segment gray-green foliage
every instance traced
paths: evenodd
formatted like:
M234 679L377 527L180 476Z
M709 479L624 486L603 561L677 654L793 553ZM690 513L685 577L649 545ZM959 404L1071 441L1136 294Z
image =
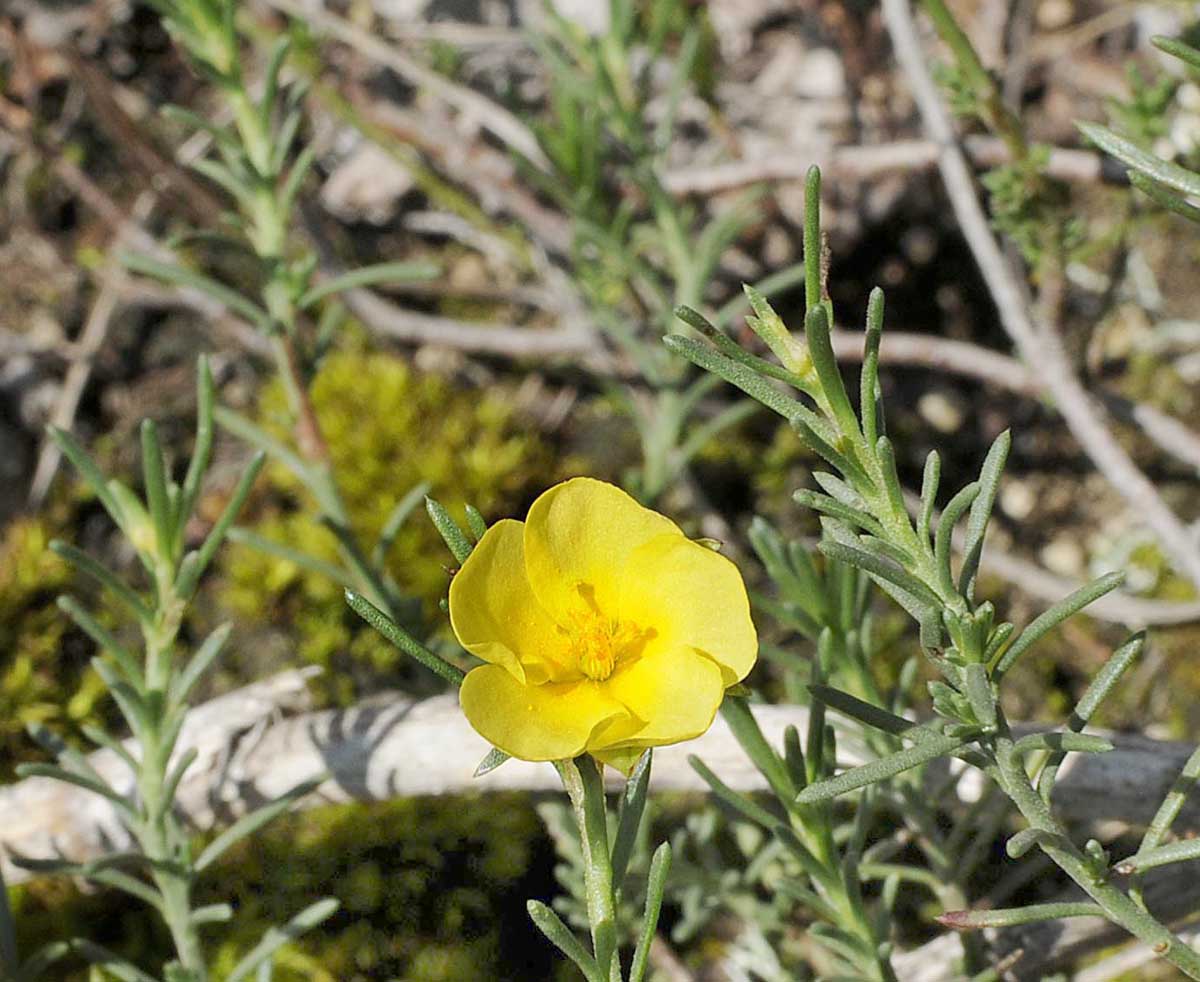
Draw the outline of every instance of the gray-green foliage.
M99 561L68 544L56 541L51 547L115 597L140 636L140 655L72 598L60 597L59 606L97 644L101 653L93 661L131 734L127 742L95 726L85 730L91 742L115 755L129 771L121 780L109 780L85 756L42 727L30 727L30 735L58 762L20 765L20 775L50 777L107 798L137 848L80 864L60 859L20 858L15 862L34 872L75 876L125 893L147 904L168 926L176 958L152 972L131 963L86 938L54 944L19 962L7 909L0 910L0 959L13 979L33 979L53 962L73 954L119 978L139 982L207 982L209 966L199 928L233 918L229 904L192 906L195 879L226 850L270 821L316 785L310 781L242 817L194 856L189 832L176 808L176 792L196 758L196 749L179 750L178 742L195 685L219 658L231 631L228 625L219 627L186 658L177 642L188 604L263 466L261 454L244 470L221 513L198 548L187 549L184 531L194 516L212 451L214 388L207 362L201 359L198 372L198 422L192 458L181 483L174 480L154 423L148 419L141 428L143 496L118 480L107 478L70 434L56 429L51 433L138 556L149 589L127 582ZM230 981L269 978L272 956L288 941L320 923L336 909L336 902L324 899L306 908L284 925L272 927L227 977Z
M1127 893L1116 884L1110 859L1095 840L1078 847L1050 807L1057 766L1066 752L1104 752L1108 743L1074 737L1143 647L1137 635L1112 656L1062 732L1032 742L1015 738L1000 706L1000 691L1008 670L1050 630L1122 581L1119 575L1104 576L1061 601L1021 631L999 618L991 602L977 602L975 588L987 527L1010 442L1002 433L983 461L979 479L950 495L938 516L940 465L936 452L930 454L918 504L911 515L886 429L877 380L883 313L882 295L876 290L869 306L858 409L853 406L830 347L831 312L820 281L818 192L819 172L809 172L810 208L806 216L807 278L804 343L807 356L782 369L740 348L694 311L680 311L683 322L700 328L708 343L680 333L667 339L668 347L735 385L787 419L805 443L828 464L830 470L815 475L822 492L801 491L799 501L821 514L822 538L819 547L828 560L858 569L901 606L918 625L921 652L940 678L929 683L934 719L918 727L874 695L824 687L827 658L815 659L814 719L820 720L824 704L893 741L890 750L876 746L876 760L833 775L831 752L812 763L814 744L820 754L822 724L813 723L803 769L795 736L781 754L763 742L749 714L727 699L726 718L793 822L776 830L789 840L795 826L808 830L813 809L827 808L841 793L893 782L940 757L953 756L983 771L1011 801L1028 825L1009 842L1010 856L1037 847L1077 883L1106 917L1141 939L1191 977L1200 977L1200 956L1148 912L1137 890ZM836 928L819 936L850 965L874 957L886 973L886 940L853 935L857 918L835 908ZM795 853L817 889L808 905L820 913L825 893L855 888L854 863L833 871L811 848ZM1190 855L1154 852L1177 810L1175 789L1137 851L1142 859L1184 860ZM778 546L760 547L778 580L810 576L803 559L784 569ZM795 596L790 614L811 632L817 612L796 601L808 591ZM730 792L729 803L766 822L758 805ZM961 561L956 567L952 555L955 532L962 531ZM761 314L749 323L759 333L772 319ZM1183 775L1184 788L1195 782L1194 767ZM762 339L776 350L774 329ZM796 395L785 393L776 382L785 382Z
M758 217L754 191L712 217L671 193L661 180L681 103L699 70L707 43L702 12L678 0L659 0L642 6L629 0L608 0L608 31L596 37L547 7L548 30L531 36L548 76L549 120L534 124L553 170L549 175L531 165L529 173L573 219L572 268L595 322L633 364L649 393L614 385L608 391L620 410L636 425L642 459L627 480L635 494L650 503L672 485L707 442L757 409L751 402L735 402L693 427L714 382L703 374L692 378L658 343L671 328L674 305L697 305L717 272L722 255ZM794 283L798 269L779 273L758 285L767 295ZM742 306L737 297L714 316L726 324ZM656 69L671 55L669 82L658 86Z
M1149 137L1156 135L1155 124L1161 125L1171 87L1168 82L1151 89L1141 87L1138 94L1144 96L1131 105L1118 107L1116 120L1126 132L1123 136L1109 128L1089 123L1078 123L1079 128L1089 140L1127 166L1131 183L1161 206L1194 222L1200 221L1200 210L1187 200L1200 194L1200 174L1180 164L1161 158L1145 145ZM1152 43L1162 51L1178 59L1191 70L1200 70L1200 51L1180 39L1155 37Z

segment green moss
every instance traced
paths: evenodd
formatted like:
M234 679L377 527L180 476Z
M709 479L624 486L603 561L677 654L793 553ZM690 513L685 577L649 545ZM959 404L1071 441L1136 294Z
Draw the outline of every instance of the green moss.
M478 800L420 798L373 805L338 805L285 817L223 857L198 884L196 904L230 902L237 913L232 923L205 929L215 978L222 978L270 924L279 923L321 896L337 896L342 908L328 923L289 947L278 957L275 982L364 982L389 978L411 982L495 982L557 978L558 957L526 919L525 899L550 892L550 850L528 797L509 793ZM29 945L76 932L102 942L146 967L169 956L169 942L156 919L135 903L112 893L81 895L66 881L46 881L16 892L23 940Z
M47 517L19 518L7 526L0 535L0 770L8 777L15 763L28 756L32 748L24 729L28 723L70 724L92 719L103 696L103 685L88 666L91 645L79 639L53 600L72 585L73 575L68 565L47 549L50 540L64 519L61 508L49 511Z
M329 355L314 383L311 394L333 457L335 473L356 530L369 548L375 543L395 503L421 481L429 482L431 493L462 517L461 506L468 501L490 518L514 513L527 493L551 482L551 455L540 437L522 428L502 390L494 386L486 392L465 390L438 376L423 374L393 356L347 351ZM244 546L230 546L223 556L225 602L243 618L287 626L300 659L339 670L340 697L353 694L355 674L376 678L399 668L399 653L345 610L340 587L326 578ZM257 533L329 561L337 557L336 540L314 517L314 508L296 478L280 465L272 465L257 499L257 516L249 523ZM428 616L446 590L450 557L420 508L399 532L388 558L388 570L405 593L420 600ZM280 436L286 435L288 414L283 386L271 383L261 394L257 414L260 423Z

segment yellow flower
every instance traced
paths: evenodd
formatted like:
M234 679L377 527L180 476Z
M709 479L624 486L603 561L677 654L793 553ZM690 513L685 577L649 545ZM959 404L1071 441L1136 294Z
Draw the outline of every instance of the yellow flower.
M487 663L468 672L460 692L461 707L473 727L500 750L525 760L557 760L588 753L628 773L645 747L675 743L697 737L708 729L727 687L744 678L756 660L757 639L741 574L729 560L686 537L672 521L642 506L619 488L593 479L577 478L550 488L532 504L525 523L507 519L490 527L450 584L450 622L461 645Z

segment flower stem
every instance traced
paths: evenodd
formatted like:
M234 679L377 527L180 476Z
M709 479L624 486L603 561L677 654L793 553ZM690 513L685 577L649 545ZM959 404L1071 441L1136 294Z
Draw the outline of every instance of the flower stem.
M586 900L595 959L603 975L612 982L621 982L622 976L618 949L614 889L602 771L602 766L586 754L572 761L565 761L557 766L570 799L580 832L584 863Z

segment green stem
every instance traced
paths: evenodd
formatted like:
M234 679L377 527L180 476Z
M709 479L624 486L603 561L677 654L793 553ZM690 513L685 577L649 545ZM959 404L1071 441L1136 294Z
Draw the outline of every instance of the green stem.
M1041 850L1103 908L1108 918L1148 945L1158 954L1193 979L1200 979L1200 955L1119 889L1108 882L1107 871L1100 871L1070 843L1065 830L1053 816L1048 806L1030 781L1020 755L1014 751L1015 744L1005 725L1002 734L995 738L994 753L1001 785L1032 828L1049 834L1038 843Z
M586 901L593 945L593 954L605 978L620 982L622 977L618 949L614 891L602 771L602 765L586 754L574 760L561 762L559 772L569 796L580 832L583 851Z
M992 75L983 64L973 45L943 0L921 0L923 6L944 43L951 49L957 64L971 86L979 103L979 111L985 123L1002 139L1015 162L1022 162L1029 157L1029 148L1021 122L1005 104L1000 89Z
M137 781L143 812L134 831L142 851L149 861L152 878L162 898L162 916L171 934L178 961L199 982L207 980L207 968L196 927L192 918L191 891L193 872L188 854L186 838L175 819L171 803L165 796L170 755L162 740L163 716L161 712L154 714L152 726L144 735ZM147 644L147 668L155 664L166 664L167 660L153 645Z

